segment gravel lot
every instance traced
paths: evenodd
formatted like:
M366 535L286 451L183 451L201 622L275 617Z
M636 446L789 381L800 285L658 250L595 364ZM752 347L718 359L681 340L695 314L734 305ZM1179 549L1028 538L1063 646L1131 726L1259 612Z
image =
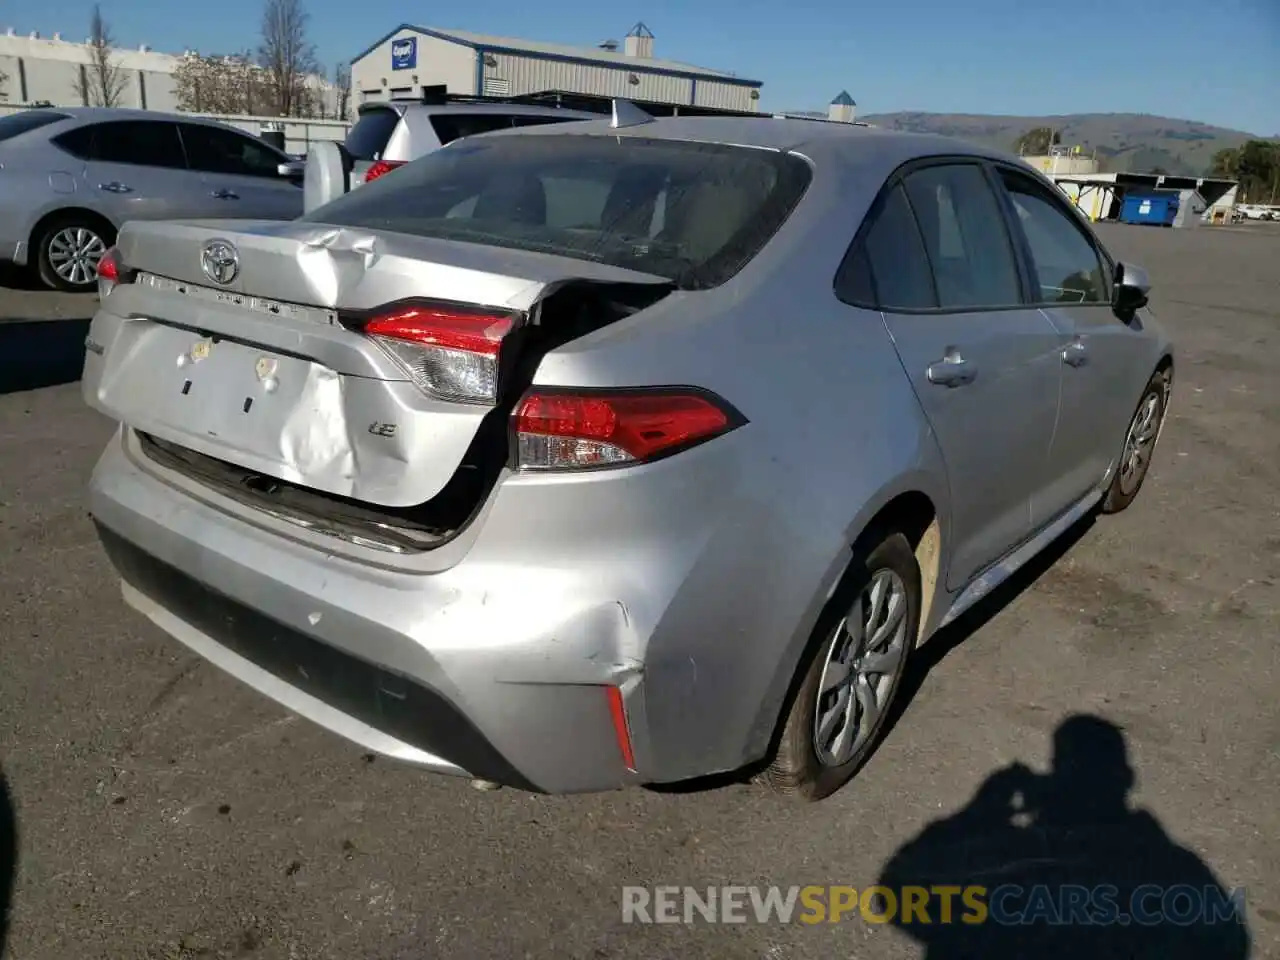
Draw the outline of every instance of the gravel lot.
M128 613L83 511L84 482L112 426L82 405L74 375L84 323L0 324L0 614L0 759L16 826L17 865L7 946L14 960L83 958L702 957L922 957L922 945L901 930L852 919L837 925L623 925L621 885L874 884L890 860L934 821L967 812L914 844L895 876L950 872L957 882L1017 882L1040 849L1037 835L970 801L988 776L1018 761L1047 774L1055 729L1076 712L1104 718L1122 728L1137 783L1129 802L1155 819L1108 811L1075 817L1084 858L1058 864L1054 881L1188 883L1246 887L1253 957L1280 956L1280 629L1280 227L1182 231L1110 226L1101 231L1118 255L1148 266L1156 286L1154 308L1180 341L1174 407L1149 482L1131 511L1088 527L989 608L922 648L909 707L860 778L825 804L792 807L751 786L554 799L506 790L490 794L369 756L250 693ZM1169 942L1146 930L1058 930L1052 947L983 926L985 960L1060 955L1242 957L1239 947ZM0 289L0 318L87 317L85 300ZM1096 744L1088 769L1044 781L1059 800L1104 802L1109 759ZM928 956L957 958L974 929L949 928ZM6 858L5 799L0 795L0 862Z

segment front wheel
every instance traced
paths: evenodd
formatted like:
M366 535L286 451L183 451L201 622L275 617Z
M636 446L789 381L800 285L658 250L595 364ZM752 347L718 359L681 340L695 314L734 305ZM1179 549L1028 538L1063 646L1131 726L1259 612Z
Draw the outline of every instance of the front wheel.
M918 633L921 604L920 572L910 543L902 533L893 533L876 543L870 551L857 556L844 584L832 599L831 615L821 618L815 638L814 653L789 711L775 757L762 777L774 790L808 801L822 800L850 781L873 751L889 716Z
M52 221L42 229L37 240L37 265L40 278L48 288L65 292L90 292L96 287L98 263L112 241L108 231L91 219L72 214Z
M1103 514L1114 514L1126 509L1137 496L1148 473L1165 413L1170 387L1170 373L1165 369L1154 374L1147 386L1127 429L1119 463L1101 504Z

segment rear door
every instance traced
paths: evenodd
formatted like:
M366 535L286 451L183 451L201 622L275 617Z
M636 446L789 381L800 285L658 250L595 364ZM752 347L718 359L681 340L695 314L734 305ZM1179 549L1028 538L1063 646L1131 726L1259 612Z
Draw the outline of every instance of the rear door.
M303 211L303 194L300 181L281 176L277 168L288 159L261 141L233 130L204 124L182 123L180 129L189 165L200 174L206 189L205 206L200 216L287 220L300 216Z
M947 586L956 589L1031 535L1030 505L1037 481L1042 477L1057 413L1060 372L1057 331L1043 314L1024 303L1024 283L998 200L982 165L951 160L913 168L876 203L862 242L843 280L846 302L879 306L905 371L938 438L948 472L952 511L950 537L953 547Z
M185 217L198 204L201 184L199 176L188 170L176 124L162 120L126 120L105 122L77 128L58 138L57 143L64 150L86 161L82 176L82 189L97 199L99 209L118 225L130 220L150 220Z
M1013 208L1020 235L1034 273L1032 287L1035 301L1058 331L1059 358L1063 373L1062 406L1045 478L1038 491L1033 513L1036 523L1046 522L1093 490L1123 446L1123 433L1151 370L1148 340L1119 319L1111 308L1111 265L1085 227L1057 192L1024 173L1001 166L999 175Z

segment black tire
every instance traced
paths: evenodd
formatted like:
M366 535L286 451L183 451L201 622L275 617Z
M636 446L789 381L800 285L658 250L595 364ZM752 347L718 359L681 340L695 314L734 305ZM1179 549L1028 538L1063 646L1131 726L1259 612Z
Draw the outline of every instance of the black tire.
M775 754L760 779L777 792L809 802L825 799L850 781L876 749L892 710L918 636L921 604L920 571L910 544L902 533L891 533L874 543L869 550L857 551L848 573L818 623L802 669L804 673L790 706ZM817 709L824 672L839 643L849 643L845 623L878 577L887 571L895 575L905 597L904 631L900 634L901 654L894 673L881 694L879 716L848 758L838 763L819 759ZM844 724L853 722L851 713Z
M1153 459L1171 388L1171 378L1169 370L1162 370L1155 373L1144 390L1126 429L1125 439L1113 477L1099 508L1103 514L1114 514L1125 510L1136 498L1142 487ZM1149 428L1151 432L1150 441L1136 468L1130 471L1128 464L1130 453L1130 440L1143 420L1150 405L1154 405L1153 413L1154 419Z
M99 241L100 247L95 245L98 257L115 242L115 231L105 222L88 215L76 213L69 213L54 217L41 226L35 239L36 271L42 283L48 288L64 292L93 292L96 288L96 260L92 261L93 268L86 282L77 283L59 274L55 265L56 256L51 248L56 238L68 231L86 231Z

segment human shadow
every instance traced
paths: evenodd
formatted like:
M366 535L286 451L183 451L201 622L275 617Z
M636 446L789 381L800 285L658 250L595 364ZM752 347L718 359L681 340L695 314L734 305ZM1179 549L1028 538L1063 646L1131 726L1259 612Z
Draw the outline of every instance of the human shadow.
M9 321L0 324L0 395L76 382L81 379L85 358L85 342L90 323L90 318L49 320Z
M1053 769L1042 775L1017 762L991 775L964 809L930 825L893 855L877 882L889 892L874 909L926 948L925 960L1058 960L1106 960L1242 960L1251 954L1243 892L1226 889L1197 855L1176 843L1151 813L1128 805L1135 779L1121 728L1095 715L1075 715L1062 722L1053 735ZM908 915L904 907L912 895L927 908ZM944 896L953 905L949 918L943 911Z
M4 957L7 939L9 911L17 864L17 840L16 819L12 802L3 772L0 768L0 957Z

